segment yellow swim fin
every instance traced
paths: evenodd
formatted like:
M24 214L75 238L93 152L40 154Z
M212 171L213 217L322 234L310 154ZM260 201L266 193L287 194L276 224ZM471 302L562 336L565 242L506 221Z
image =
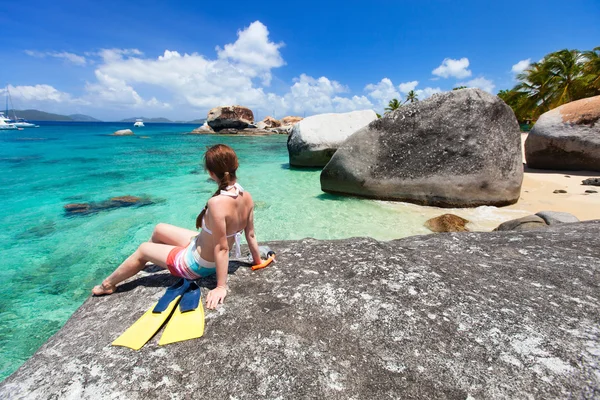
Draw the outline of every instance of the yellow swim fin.
M159 345L164 345L196 338L200 338L204 332L204 311L200 300L201 290L195 282L191 282L188 290L183 295L179 304L169 321L159 341Z
M111 344L114 346L122 346L137 350L144 346L160 329L171 315L178 304L184 292L189 288L190 282L183 278L174 285L168 288L162 298L145 313L130 327Z

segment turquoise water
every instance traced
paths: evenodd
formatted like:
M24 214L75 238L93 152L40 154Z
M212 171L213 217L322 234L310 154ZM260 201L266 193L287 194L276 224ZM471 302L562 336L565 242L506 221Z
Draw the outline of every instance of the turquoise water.
M300 239L306 237L333 239L364 236L385 240L430 232L422 226L425 220L442 212L438 209L328 195L320 191L319 170L295 170L289 168L285 136L253 137L186 135L195 126L152 124L136 130L136 137L116 137L107 135L118 129L131 128L131 124L78 124L48 125L18 132L0 131L0 238L3 258L0 279L0 380L9 375L59 329L88 296L91 290L142 242L148 239L156 222L165 222L193 229L196 216L216 188L202 168L201 161L206 147L220 142L233 146L240 158L239 183L252 193L256 203L255 224L259 241ZM148 196L156 203L150 206L109 210L87 216L67 217L63 207L69 203L100 201L121 195ZM467 214L463 210L455 212L471 220L495 220L493 208L484 207Z

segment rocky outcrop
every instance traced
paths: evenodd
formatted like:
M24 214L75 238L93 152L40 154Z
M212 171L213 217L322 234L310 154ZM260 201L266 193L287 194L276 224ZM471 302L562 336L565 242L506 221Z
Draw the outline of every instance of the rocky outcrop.
M474 207L482 205L504 206L518 201L523 175L520 134L518 123L511 108L497 97L477 89L464 89L435 95L426 100L406 105L361 129L347 139L321 173L321 189L327 192L356 195L373 198L405 201L420 204L447 207Z
M354 132L378 118L373 110L363 110L337 114L322 114L309 117L295 124L289 137L287 143L290 165L298 167L320 167L325 166L340 145Z
M583 170L600 171L600 102L600 95L565 104L543 114L534 125L525 142L525 154L528 167L543 169L566 170Z
M215 133L213 129L206 123L205 124L197 128L196 128L191 132L189 133L194 134L211 134Z
M263 122L266 128L276 128L282 126L282 123L278 120L270 116L268 116L264 118L262 122Z
M253 111L246 107L237 105L235 106L223 106L214 108L209 111L206 122L216 133L223 129L243 129L248 127L254 120Z
M121 129L123 130L118 130L113 133L112 136L127 136L134 135L133 131L130 129Z
M227 135L253 136L257 136L270 135L277 134L269 130L264 129L252 128L246 128L244 129L224 129L218 132L218 134Z
M66 216L85 215L96 213L102 211L118 208L135 206L138 207L155 204L155 202L149 198L126 195L127 196L120 196L111 198L100 202L78 203L71 203L64 206L65 214Z
M287 126L292 126L299 122L303 120L303 118L298 116L287 116L281 119L281 121L282 125Z
M499 225L494 231L520 231L544 229L552 225L580 222L576 216L566 212L546 211L542 211L532 215L507 221Z
M600 385L598 350L600 339L600 297L597 274L600 263L600 221L552 226L539 232L445 233L384 242L364 238L330 241L307 240L269 243L277 253L277 263L257 272L231 262L229 279L230 293L217 311L206 310L206 328L203 338L159 347L160 333L138 352L109 344L147 310L174 280L164 273L155 274L141 273L111 296L88 299L57 334L48 340L20 369L0 384L0 399L138 399L191 398L200 392L205 398L358 399L404 398L409 399L535 399L597 398ZM201 280L203 301L214 280Z
M436 217L430 219L426 221L424 225L429 229L434 232L461 232L468 231L466 224L470 222L463 218L453 214L443 214L443 215Z
M589 178L582 181L582 185L589 185L596 186L600 186L600 178Z

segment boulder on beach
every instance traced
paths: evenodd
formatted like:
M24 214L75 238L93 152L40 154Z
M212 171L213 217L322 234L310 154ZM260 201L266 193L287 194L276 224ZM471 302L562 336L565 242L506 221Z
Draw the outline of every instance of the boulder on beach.
M434 95L428 99L403 106L366 126L350 136L336 152L321 174L321 189L326 192L355 195L372 198L405 201L419 204L444 207L474 207L483 205L502 206L515 203L519 198L523 175L521 148L521 136L518 123L512 109L499 98L479 89L464 89Z
M109 345L161 297L166 287L178 280L165 272L142 272L120 287L114 295L89 298L60 329L25 364L0 384L1 399L120 399L137 400L202 397L228 399L597 399L600 382L598 351L600 340L600 295L597 276L600 263L600 221L556 225L536 232L470 232L435 234L382 242L367 237L328 241L311 239L268 243L277 254L277 263L254 272L245 264L230 262L228 296L216 311L205 309L205 330L202 338L159 347L160 332L138 351ZM217 285L213 277L200 279L203 305L208 291Z
M118 130L113 133L112 135L115 136L127 136L134 135L134 132L130 129L121 129L123 130Z
M337 149L350 135L378 118L374 110L362 110L336 114L332 113L310 116L295 124L289 137L287 143L290 165L298 167L320 167L325 166Z
M281 121L278 120L270 116L268 116L264 118L262 122L264 123L265 127L270 128L276 128L281 126L282 125Z
M216 132L225 129L243 129L248 127L254 120L253 111L246 107L236 105L234 106L222 106L211 109L208 113L206 123Z
M581 170L600 171L600 96L590 97L568 103L542 114L530 132L525 142L525 156L528 167L542 169L565 170Z
M535 214L544 220L547 225L553 225L561 223L572 223L579 222L578 218L572 214L566 212L548 211L540 211Z
M537 215L530 215L524 217L504 222L494 229L494 231L523 231L545 229L548 225L544 219Z
M203 125L197 128L190 132L192 134L211 134L215 133L213 129L205 122Z
M303 117L295 116L286 116L280 120L283 126L291 125L292 126L299 122L303 120Z
M463 232L468 231L466 224L470 222L463 218L453 214L444 214L437 217L432 218L426 221L424 225L429 229L434 232Z
M589 179L582 180L582 185L600 186L600 178L587 178Z

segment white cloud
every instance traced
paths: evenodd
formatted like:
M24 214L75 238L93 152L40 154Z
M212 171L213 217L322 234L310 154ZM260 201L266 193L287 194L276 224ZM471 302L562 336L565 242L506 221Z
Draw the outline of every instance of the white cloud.
M433 70L431 74L445 78L454 77L460 79L465 78L471 76L472 72L466 68L470 67L468 58L462 58L458 60L453 59L449 58L445 58L440 66Z
M512 66L511 70L514 74L518 74L523 72L531 63L531 59L529 57L528 59L522 60Z
M476 78L466 82L462 82L457 84L459 86L466 86L470 88L479 88L487 92L492 93L495 86L492 80L489 80L483 77L479 77L477 78Z
M390 79L388 78L384 78L376 84L370 84L366 85L364 89L367 93L367 96L375 100L379 106L383 108L387 106L390 100L394 98L401 100L401 96Z
M25 54L33 57L40 58L52 57L62 59L75 65L84 66L88 63L85 57L77 55L73 53L65 52L42 52L30 50L24 50Z
M417 95L419 100L423 100L437 93L441 93L444 91L437 87L435 88L427 87L426 88L417 90L414 91Z
M405 94L415 89L419 82L417 81L413 81L409 82L405 82L398 85L400 92L405 93Z
M12 98L21 101L29 103L34 102L49 102L60 103L71 102L73 99L68 93L62 92L49 85L39 84L41 85L29 86L18 86L8 85L8 89ZM0 91L3 95L6 91L6 89L1 89Z

